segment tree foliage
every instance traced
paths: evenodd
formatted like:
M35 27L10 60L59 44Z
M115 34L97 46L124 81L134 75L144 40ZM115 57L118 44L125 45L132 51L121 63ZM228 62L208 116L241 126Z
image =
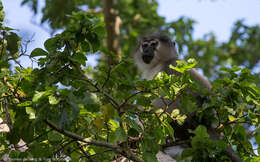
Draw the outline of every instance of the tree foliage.
M192 34L195 21L188 18L183 17L174 22L166 23L164 18L157 14L157 1L131 0L113 2L111 12L112 18L107 20L103 13L105 1L79 0L46 0L43 10L42 22L48 22L53 30L63 29L62 32L45 41L44 49L36 48L28 55L21 44L21 38L17 35L17 31L3 25L4 15L1 5L0 22L0 50L0 100L1 104L0 125L0 158L27 158L64 159L68 158L74 161L110 161L119 157L123 156L134 161L157 161L155 154L169 143L169 136L172 143L176 145L180 142L184 142L191 146L182 153L181 159L196 161L232 161L225 151L230 146L244 161L259 161L258 153L260 141L260 101L259 74L252 72L257 66L260 48L260 26L247 26L241 20L234 24L230 40L226 42L217 42L213 34L207 34L204 38L195 40ZM177 67L171 67L184 75L177 76L160 73L151 81L141 80L130 56L135 47L136 39L141 35L155 30L159 30L169 34L178 44L179 51L187 58L192 57L196 59L198 63L193 59L188 59L187 63L179 60ZM175 138L176 132L170 124L174 122L181 126L192 112L198 127L188 130L191 135L188 140L178 142ZM153 108L151 100L162 96L172 100L180 97L182 101L179 108L169 114L166 110ZM205 75L211 78L213 87L211 91L205 89L191 77L187 71L196 66L201 68ZM21 66L16 59L26 56L37 62L38 66L34 68ZM214 122L217 126L215 130L222 137L218 140L212 140L207 132L208 126ZM100 56L97 67L87 66L88 58L91 53ZM186 92L187 86L194 92L203 92L201 103L197 103L195 98ZM22 4L30 4L34 12L38 13L38 0L24 0ZM108 38L118 44L115 51L111 51L107 42ZM106 27L108 22L116 24L113 29L111 38ZM117 24L116 18L121 18L121 23ZM106 61L112 57L113 62ZM87 6L87 11L82 10ZM145 11L142 6L147 6Z

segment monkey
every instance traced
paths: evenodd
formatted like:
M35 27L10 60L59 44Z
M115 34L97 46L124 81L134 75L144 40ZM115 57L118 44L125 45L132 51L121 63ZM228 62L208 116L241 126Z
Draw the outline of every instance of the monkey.
M144 36L140 39L134 54L133 57L135 63L139 70L142 74L142 79L152 80L155 75L159 72L163 71L170 75L174 74L175 75L180 76L181 74L168 66L171 65L175 66L177 65L176 61L179 60L177 51L175 47L175 44L168 35L161 33L152 33L152 34ZM152 105L157 108L163 108L168 107L167 112L170 113L176 108L178 108L179 101L178 97L175 101L166 100L162 97L152 101ZM186 120L181 128L179 129L179 126L175 124L173 127L176 133L180 130L185 129L184 134L177 135L177 138L182 138L183 135L185 138L189 138L189 134L187 129L195 129L198 125L195 120L192 119L194 115L190 115ZM210 90L212 87L209 81L194 69L190 69L189 72L193 78L199 82L206 89ZM181 153L184 148L189 146L185 145L184 147L178 146L179 148L175 147L171 148L166 148L165 152L169 154L170 156L175 157L177 152ZM226 151L227 155L234 161L242 161L240 157L234 153L234 151L229 147ZM220 137L212 126L208 126L208 132L212 140L219 140ZM198 96L199 94L194 93L190 91L190 94Z
M175 42L172 41L168 35L161 33L153 33L150 35L146 35L140 39L136 49L134 55L133 54L134 61L142 75L143 79L151 80L159 72L164 71L169 75L173 74L178 76L182 74L170 68L169 65L176 66L176 61L179 60L177 52L175 46ZM167 112L171 113L178 103L178 99L174 102L164 99L155 99L152 103L156 108L164 107L168 106ZM211 89L211 85L209 81L194 69L188 70L195 80L202 84L203 87L207 89Z
M153 34L146 36L142 37L138 44L138 45L134 54L134 57L135 63L140 71L142 72L142 78L144 79L151 80L158 72L163 71L165 72L169 75L173 74L176 75L180 75L180 74L172 69L168 68L170 64L174 66L176 66L176 62L178 59L179 61L177 52L175 46L175 42L171 41L170 37L168 35L161 33L153 33ZM205 88L210 89L211 89L211 85L210 82L201 75L200 75L196 70L192 69L189 71L194 78L195 79L199 81Z

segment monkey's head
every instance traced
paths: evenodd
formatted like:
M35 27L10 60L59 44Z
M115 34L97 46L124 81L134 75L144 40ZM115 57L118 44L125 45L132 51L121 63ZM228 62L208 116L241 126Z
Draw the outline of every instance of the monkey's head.
M136 49L136 53L140 56L144 63L149 64L155 59L157 59L161 61L166 61L173 58L177 58L177 54L175 50L175 43L171 41L170 37L162 33L152 33L154 34L147 35L143 37L139 40L138 48Z
M146 39L142 41L140 48L140 50L142 54L142 58L144 62L144 63L149 64L152 60L154 56L155 51L158 50L159 46L160 46L159 41L158 39Z
M139 41L134 57L135 62L141 72L149 71L155 67L161 66L161 67L166 65L168 61L175 59L175 60L178 58L177 53L175 49L175 44L170 38L170 37L162 33L152 33L154 34L147 35L141 38Z

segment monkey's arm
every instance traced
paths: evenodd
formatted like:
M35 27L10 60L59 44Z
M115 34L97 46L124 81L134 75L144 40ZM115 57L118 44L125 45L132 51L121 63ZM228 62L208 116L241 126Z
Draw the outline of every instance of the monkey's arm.
M200 82L205 88L209 89L213 88L212 87L209 81L195 70L196 69L193 69L189 70L189 71L194 78L196 80Z

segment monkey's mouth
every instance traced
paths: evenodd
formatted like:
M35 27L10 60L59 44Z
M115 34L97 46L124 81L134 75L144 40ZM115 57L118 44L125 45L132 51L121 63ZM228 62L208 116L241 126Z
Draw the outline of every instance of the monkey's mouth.
M154 56L148 55L143 55L142 58L145 63L148 64L152 61L153 57Z

